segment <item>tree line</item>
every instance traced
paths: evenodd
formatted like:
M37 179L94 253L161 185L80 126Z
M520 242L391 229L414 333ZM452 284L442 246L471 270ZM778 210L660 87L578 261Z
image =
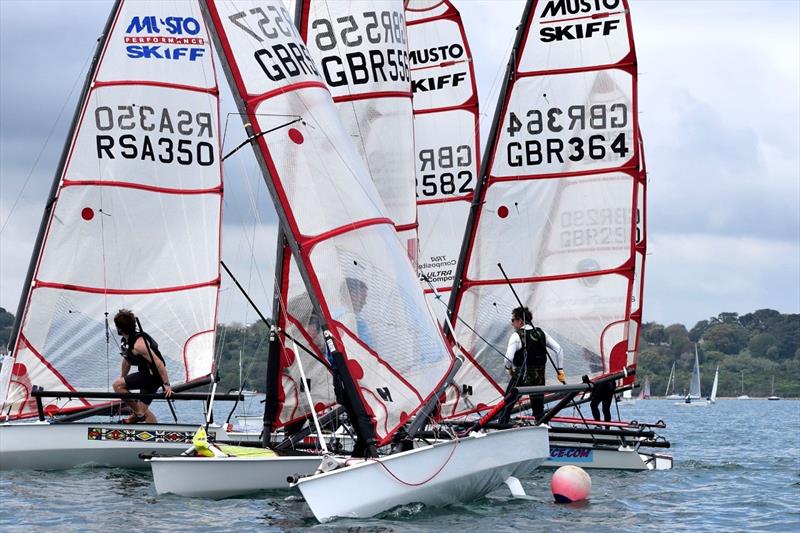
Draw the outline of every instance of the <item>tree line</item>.
M800 397L800 314L785 314L769 309L762 309L744 315L728 312L698 322L690 329L679 323L666 326L653 322L643 323L640 340L637 375L640 383L649 376L652 395L663 395L673 363L675 363L675 392L682 394L688 387L694 361L694 350L697 345L701 369L703 395L709 395L715 368L719 365L720 373L718 396L736 396L743 393L756 397L771 394L771 380L775 377L775 394L785 397ZM250 325L233 323L217 325L216 361L222 390L243 388L264 392L268 343L268 329L263 323L257 322ZM7 344L14 319L13 314L0 307L0 347Z
M741 316L736 313L724 312L715 317L699 321L689 330L682 324L663 325L653 322L644 324L641 331L637 372L640 383L648 376L651 382L651 394L658 396L664 394L673 362L676 367L674 391L681 395L687 389L694 364L694 350L697 345L701 370L703 395L709 395L716 366L720 369L718 396L737 396L743 393L753 397L770 396L773 375L775 380L775 394L784 397L800 397L800 314L783 314L773 309L761 309Z

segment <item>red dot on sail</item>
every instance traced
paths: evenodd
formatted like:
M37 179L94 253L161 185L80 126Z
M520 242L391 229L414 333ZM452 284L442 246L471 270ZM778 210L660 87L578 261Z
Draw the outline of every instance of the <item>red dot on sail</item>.
M509 209L505 206L503 205L498 208L497 213L500 218L505 218L507 217L509 213Z
M317 412L323 411L322 410L325 408L325 404L321 402L317 402L314 407Z
M89 221L93 219L94 217L94 212L91 208L87 207L84 207L81 212L81 216L84 220Z
M26 366L22 363L14 363L13 367L12 368L12 372L13 376L18 377L22 376L26 374L27 374L27 370Z
M298 129L294 128L290 128L288 133L290 140L296 144L302 144L304 141L304 137L302 133Z
M295 355L293 351L286 348L283 352L283 362L282 362L284 367L289 367L293 365L295 361Z
M362 379L364 375L364 371L360 365L357 361L349 360L347 363L350 373L353 378L357 380Z
M54 416L59 413L60 409L57 405L52 405L52 404L44 407L44 411L45 415L50 416Z

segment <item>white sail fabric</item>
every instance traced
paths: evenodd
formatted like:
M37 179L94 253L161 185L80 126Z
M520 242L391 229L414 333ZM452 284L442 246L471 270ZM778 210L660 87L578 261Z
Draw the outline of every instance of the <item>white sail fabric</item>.
M125 1L120 4L81 111L52 212L38 257L32 285L27 295L20 331L13 350L14 364L1 412L15 418L34 416L37 411L29 390L36 385L48 390L107 391L119 372L118 338L113 323L105 329L119 308L129 308L139 317L143 328L157 340L173 384L196 380L212 372L219 270L222 185L219 149L218 93L209 37L196 1ZM47 413L55 414L93 405L93 399L43 399Z
M364 160L386 209L412 261L416 262L417 249L416 228L416 209L414 204L412 111L405 23L402 17L402 3L398 0L373 0L341 1L311 0L302 2L299 22L300 32L332 95L343 124L359 153ZM322 362L326 360L321 340L320 319L314 315L311 302L300 279L295 262L291 260L282 266L278 279L285 286L282 295L285 306L280 315L281 327L290 334L306 340L315 352L316 358L301 352L307 379L318 409L326 409L333 401L330 373ZM286 351L287 356L282 359L282 407L277 424L281 425L308 413L308 407L296 392L300 380L299 369L292 352ZM371 24L387 19L391 28L391 39L379 39Z
M701 381L699 361L697 349L695 346L695 360L690 383L689 396L694 399L695 398L701 398Z
M229 3L208 1L206 5L217 32L219 48L228 65L232 83L255 133L265 133L258 139L258 152L270 174L269 183L307 289L318 300L323 316L347 362L347 370L356 382L361 401L375 424L376 434L382 444L426 402L440 385L454 361L426 307L418 281L366 167L340 121L336 108L319 70L292 24L290 15L279 1ZM273 129L288 118L298 118L292 126Z
M302 4L300 32L332 95L344 128L367 165L369 173L411 259L416 263L417 245L416 232L417 218L413 163L414 137L407 39L402 0L304 0Z
M289 247L285 246L282 253L282 263L280 267L280 309L277 316L282 333L281 341L280 386L278 393L279 408L275 427L280 427L297 421L307 416L312 410L303 396L304 387L308 388L314 403L314 410L320 412L332 407L336 400L322 333L322 320L316 311L304 285L296 263L292 257ZM313 356L302 350L297 350L297 356L291 349L291 345L285 334L297 340L313 352ZM301 362L307 379L304 386L300 370Z
M411 0L406 6L410 55L409 60L414 96L414 130L417 209L419 222L419 269L438 292L444 294L444 304L453 283L462 240L480 164L478 100L472 57L459 13L449 1ZM446 310L442 303L431 301L431 306L442 319ZM423 282L427 294L432 301L433 291Z
M507 381L502 356L510 333L511 310L519 305L504 280L498 262L505 270L522 302L532 310L534 323L558 341L564 350L564 369L570 382L580 381L582 375L597 376L634 364L641 304L631 305L634 293L640 303L644 253L643 235L637 240L638 205L644 201L644 183L640 160L636 92L636 63L627 4L624 0L598 3L529 2L521 25L513 72L501 101L498 129L490 134L485 177L479 187L480 210L468 228L467 254L459 291L451 302L456 315L476 331L456 323L456 332L468 351L498 383ZM548 364L547 383L555 383L554 369Z

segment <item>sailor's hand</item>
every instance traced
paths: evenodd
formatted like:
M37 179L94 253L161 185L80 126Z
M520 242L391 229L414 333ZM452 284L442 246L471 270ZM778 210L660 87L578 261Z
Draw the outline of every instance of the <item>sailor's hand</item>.
M559 368L557 370L557 380L563 384L567 383L566 382L565 374L563 370L564 369Z
M511 368L509 367L505 367L506 371L511 378L513 376L513 372Z
M171 397L174 393L170 385L168 384L164 384L163 387L165 397L167 398Z

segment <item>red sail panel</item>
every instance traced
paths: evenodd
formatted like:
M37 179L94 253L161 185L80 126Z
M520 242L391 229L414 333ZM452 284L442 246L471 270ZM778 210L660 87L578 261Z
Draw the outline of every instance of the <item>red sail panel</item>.
M270 177L268 183L307 290L318 303L322 321L331 329L337 345L347 359L347 370L357 384L360 400L372 419L378 438L384 443L435 393L454 361L424 303L423 293L366 167L342 125L331 96L318 69L291 22L291 17L279 0L249 3L246 10L227 3L208 1L208 7L233 86L254 133L259 136L257 150ZM288 118L298 119L291 127L274 129Z
M458 323L456 330L465 348L498 383L506 382L504 351L510 333L510 311L518 305L497 266L500 262L524 304L532 309L534 322L559 342L564 350L564 367L570 381L578 381L583 373L594 377L635 363L635 353L628 348L635 344L631 300L642 284L634 282L637 259L637 205L645 198L641 173L636 94L636 61L627 2L615 0L598 4L549 0L529 2L520 28L510 74L501 101L475 203L481 206L467 227L464 260L451 306L457 317L473 327L475 332ZM548 383L554 383L554 369L548 365Z
M14 418L34 416L37 408L29 393L33 385L49 390L107 391L119 370L118 339L112 322L108 341L105 326L119 308L129 308L140 318L143 328L157 340L173 384L199 379L212 373L219 275L222 191L217 85L210 42L197 2L178 1L160 2L122 1L117 9L96 70L91 73L92 84L79 114L41 248L36 251L36 265L30 290L24 296L25 304L9 383L2 384L3 412ZM50 415L94 405L91 399L47 399L44 410Z

